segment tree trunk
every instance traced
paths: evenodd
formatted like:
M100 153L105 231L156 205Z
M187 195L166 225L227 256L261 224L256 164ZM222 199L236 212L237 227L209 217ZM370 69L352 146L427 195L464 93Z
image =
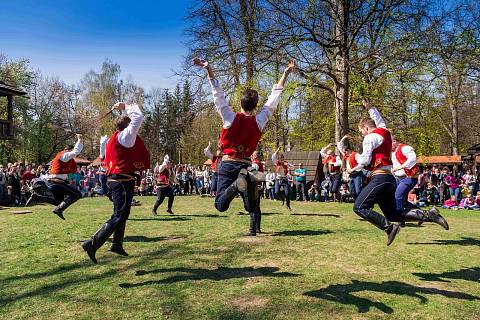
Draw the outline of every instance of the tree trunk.
M451 138L452 144L452 155L458 155L458 107L455 105L451 105L450 107L452 119L452 134Z
M245 58L246 76L246 80L247 86L249 86L254 74L254 52L255 48L254 43L254 1L251 0L247 2L246 0L241 0L239 1L241 12L241 17L243 29L243 33L245 38L246 54Z
M335 114L336 118L335 129L335 139L337 144L343 136L347 134L349 125L348 120L348 103L349 81L349 67L348 63L349 59L348 42L348 26L349 22L348 17L348 12L349 8L348 0L336 0L333 15L335 18L335 39L340 43L335 49L335 77L336 75L334 92L335 98Z

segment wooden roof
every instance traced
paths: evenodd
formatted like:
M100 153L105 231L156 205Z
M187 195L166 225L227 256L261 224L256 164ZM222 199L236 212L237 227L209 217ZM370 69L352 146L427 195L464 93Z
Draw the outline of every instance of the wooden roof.
M322 173L323 165L321 160L321 156L320 151L306 151L300 152L293 151L289 152L284 152L284 154L286 161L292 164L297 168L300 161L307 172L307 182L314 181L318 172ZM275 166L269 157L265 163L265 170L270 169L275 172ZM320 170L318 169L320 164Z
M460 155L456 156L419 156L417 159L417 163L422 164L428 165L429 164L461 164L462 160Z
M2 81L0 81L0 96L22 96L27 94L27 93L17 88Z

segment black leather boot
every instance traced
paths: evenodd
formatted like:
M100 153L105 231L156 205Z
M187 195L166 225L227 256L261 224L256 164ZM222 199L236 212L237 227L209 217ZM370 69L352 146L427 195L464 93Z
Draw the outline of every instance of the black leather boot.
M97 260L95 256L97 250L103 245L113 232L115 228L118 221L113 221L115 220L111 219L101 226L92 237L91 239L82 242L82 247L87 253L90 259L97 265Z
M256 233L262 233L261 228L261 212L257 212L256 215L256 226L255 224Z
M174 197L169 197L168 200L168 208L166 212L170 214L170 215L174 215L174 214L172 210L174 199Z
M403 213L404 219L407 221L418 221L420 226L422 222L432 222L442 226L445 230L449 230L449 226L447 221L440 215L439 211L435 206L433 208L427 211L415 208Z
M240 170L237 178L235 182L234 183L236 186L238 190L238 192L243 192L247 191L248 185L248 181L247 179L248 173L247 169L244 168Z
M64 201L62 202L51 211L63 220L65 220L64 215L63 217L63 212L69 205Z
M156 201L152 209L152 215L157 216L157 210L160 204L156 203L158 202Z
M389 246L394 240L396 236L400 230L400 226L399 225L395 223L391 223L382 215L372 210L369 210L368 214L364 217L366 220L373 224L380 229L386 232L387 234L387 246Z
M113 237L112 244L109 249L109 251L119 254L119 255L128 256L128 254L123 248L123 243L125 230L126 222L120 222L117 226L113 234Z
M256 224L255 213L250 213L250 223L249 232L244 236L256 236Z

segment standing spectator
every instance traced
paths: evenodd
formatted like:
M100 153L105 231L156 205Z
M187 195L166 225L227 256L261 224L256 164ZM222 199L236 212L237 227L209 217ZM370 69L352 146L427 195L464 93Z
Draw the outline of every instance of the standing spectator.
M454 196L456 198L454 199L459 199L460 193L460 187L459 189L460 183L457 179L453 173L449 173L444 179L444 181L449 191L450 197Z
M467 187L470 193L473 194L475 186L476 181L476 177L475 176L469 168L463 176L462 179Z
M271 200L275 200L275 184L276 176L274 172L271 172L271 169L268 169L266 177L266 187L268 198Z
M7 183L7 185L11 187L11 191L12 199L14 204L17 205L20 203L21 197L21 178L19 172L19 165L16 163L12 165L8 174Z
M307 201L306 184L306 170L303 166L303 163L298 163L298 168L294 170L295 181L296 183L296 200L299 201Z
M2 203L5 197L6 188L6 184L7 180L6 174L4 170L4 166L2 165L0 165L0 203Z

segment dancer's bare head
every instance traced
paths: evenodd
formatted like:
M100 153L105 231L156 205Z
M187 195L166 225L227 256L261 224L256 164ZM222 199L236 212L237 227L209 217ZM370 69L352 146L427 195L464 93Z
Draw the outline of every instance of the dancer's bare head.
M70 151L74 149L74 145L73 144L69 144L64 147L64 151Z
M259 98L258 93L256 90L250 89L245 89L242 94L241 101L241 108L245 111L250 112L248 111L253 111L257 106Z
M115 126L116 130L121 131L122 131L130 124L131 120L128 116L120 116L116 121Z
M400 142L396 137L397 136L391 135L392 143L392 150L398 149L396 148L399 146Z
M370 133L375 129L376 129L376 125L374 121L372 119L368 118L365 118L361 119L358 125L359 130L363 137Z

